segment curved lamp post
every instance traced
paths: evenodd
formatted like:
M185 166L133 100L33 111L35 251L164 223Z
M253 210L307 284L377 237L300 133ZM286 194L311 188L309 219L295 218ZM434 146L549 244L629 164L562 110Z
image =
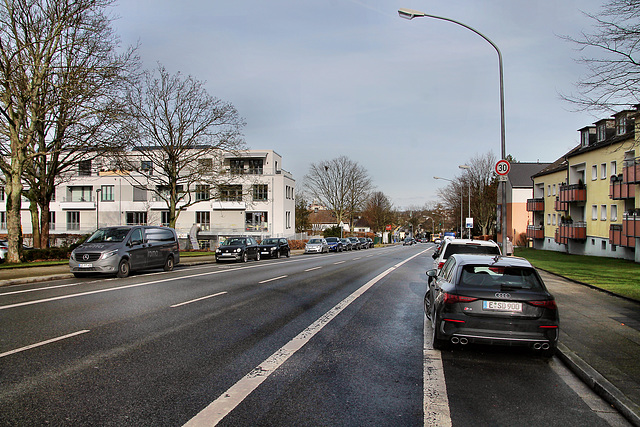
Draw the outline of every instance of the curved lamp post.
M498 55L500 88L500 103L501 125L501 158L506 160L505 124L504 99L503 66L502 55L496 44L483 34L477 30L461 22L448 18L429 14L411 9L402 8L398 10L399 17L410 20L419 17L425 17L432 18L449 22L459 25L473 32L481 37L491 45L496 51ZM501 218L502 246L503 252L506 251L507 228L506 207L506 182L500 180L501 194Z

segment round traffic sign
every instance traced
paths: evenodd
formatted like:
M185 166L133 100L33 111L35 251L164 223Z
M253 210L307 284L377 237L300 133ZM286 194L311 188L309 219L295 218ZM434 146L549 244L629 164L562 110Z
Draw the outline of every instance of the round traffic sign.
M503 176L508 174L510 170L510 163L506 160L500 160L496 163L495 168L495 172L499 175Z

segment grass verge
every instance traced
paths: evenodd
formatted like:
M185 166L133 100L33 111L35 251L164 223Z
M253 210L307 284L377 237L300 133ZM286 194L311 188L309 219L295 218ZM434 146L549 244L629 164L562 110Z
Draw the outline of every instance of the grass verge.
M635 300L640 301L640 264L625 260L613 258L577 255L568 254L554 251L538 250L530 248L516 248L515 255L529 260L534 266L562 276L588 284Z

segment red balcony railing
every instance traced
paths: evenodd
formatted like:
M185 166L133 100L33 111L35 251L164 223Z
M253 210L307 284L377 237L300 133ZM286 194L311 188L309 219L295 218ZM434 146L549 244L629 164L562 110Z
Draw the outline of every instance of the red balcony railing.
M619 174L621 175L611 177L609 195L610 199L617 200L626 199L635 197L635 189L631 186L633 185L623 182L623 174Z
M627 237L625 233L623 224L611 224L609 232L609 243L613 245L627 247L635 247L635 238Z
M544 198L534 198L530 199L527 199L527 205L526 210L529 212L543 212L544 210Z
M640 183L640 157L635 157L637 158L625 160L623 163L623 172L622 174L623 178L623 182L628 183Z
M586 186L583 184L575 184L569 185L560 186L559 193L559 202L582 202L586 201Z
M563 212L567 212L569 209L569 203L565 201L563 202L560 201L558 196L557 196L555 201L554 208L556 211Z
M623 232L627 237L632 238L640 238L640 213L625 213L623 216Z
M566 244L570 240L586 240L586 222L577 222L575 223L562 223L556 231L555 239L557 243L562 243Z
M528 239L544 239L544 229L542 226L538 226L528 225L527 228L526 234Z

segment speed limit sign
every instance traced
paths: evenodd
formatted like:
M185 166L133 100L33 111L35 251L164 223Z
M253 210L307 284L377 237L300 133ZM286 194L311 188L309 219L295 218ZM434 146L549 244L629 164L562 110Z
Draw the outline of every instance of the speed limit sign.
M498 175L503 176L507 175L509 173L510 169L510 163L506 160L500 160L496 163L495 167L495 171Z

